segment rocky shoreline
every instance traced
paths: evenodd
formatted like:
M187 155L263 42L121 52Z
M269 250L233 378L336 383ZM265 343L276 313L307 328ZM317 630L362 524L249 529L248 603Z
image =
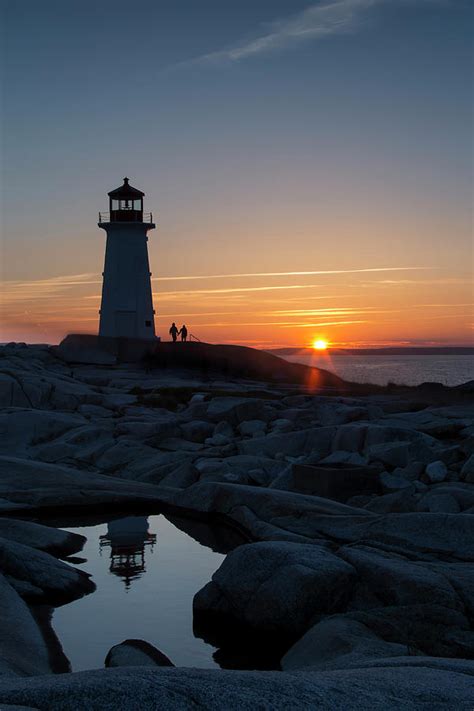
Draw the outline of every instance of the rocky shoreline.
M3 640L0 645L0 703L39 709L248 708L473 708L474 698L474 407L471 384L459 389L429 387L390 390L325 386L321 375L307 388L301 382L281 384L233 375L139 364L70 364L49 347L11 345L0 348L0 549ZM282 671L168 669L136 661L138 650L117 654L120 668L56 675L45 635L33 616L36 606L64 604L95 589L92 580L66 562L84 545L80 538L47 525L49 516L128 510L158 510L228 523L241 531L249 542L236 547L193 601L198 634L215 641L223 657L244 646L272 645ZM342 473L348 482L343 500L315 494ZM369 483L359 491L356 484L363 476Z

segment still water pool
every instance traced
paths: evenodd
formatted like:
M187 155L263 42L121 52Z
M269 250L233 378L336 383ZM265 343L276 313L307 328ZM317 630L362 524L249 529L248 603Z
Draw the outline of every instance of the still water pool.
M88 537L80 556L87 560L77 566L90 574L97 587L95 592L76 601L54 610L52 624L74 671L103 667L108 650L114 645L128 638L144 639L157 647L178 666L212 667L217 665L213 658L214 648L193 635L192 601L195 593L209 581L228 551L241 542L229 529L217 529L206 524L175 519L169 520L162 515L129 516L96 525L68 527L64 529Z

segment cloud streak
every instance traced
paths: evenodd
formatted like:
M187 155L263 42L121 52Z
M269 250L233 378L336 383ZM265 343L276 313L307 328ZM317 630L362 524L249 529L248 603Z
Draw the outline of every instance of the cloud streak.
M379 267L355 269L323 270L301 271L267 272L235 273L203 275L165 276L154 277L151 281L167 281L190 280L209 279L232 278L271 277L301 276L324 275L379 272L408 271L414 271L430 269L434 267L418 266L412 266L410 267Z
M253 38L236 44L228 48L209 53L181 63L177 66L182 66L229 63L233 63L259 55L291 48L307 42L321 39L333 35L338 35L353 32L359 27L367 10L386 1L384 0L326 0L317 4L313 4L304 10L285 18L276 20L263 26L259 34Z

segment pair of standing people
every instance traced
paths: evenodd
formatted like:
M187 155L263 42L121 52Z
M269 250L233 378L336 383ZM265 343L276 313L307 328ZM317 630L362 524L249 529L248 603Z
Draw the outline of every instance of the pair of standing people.
M179 334L182 342L186 342L188 333L186 326L183 324L182 328L178 330L177 325L173 322L169 330L169 332L172 337L173 342L176 342Z

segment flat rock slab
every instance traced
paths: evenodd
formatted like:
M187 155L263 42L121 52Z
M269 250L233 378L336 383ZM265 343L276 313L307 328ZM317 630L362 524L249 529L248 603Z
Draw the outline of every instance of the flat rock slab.
M55 528L32 522L8 518L0 518L0 538L26 545L53 555L64 556L72 555L81 551L86 541L84 536L68 532Z
M385 660L385 665L373 665L352 669L312 673L246 672L220 670L127 668L88 671L80 673L38 677L26 680L12 679L0 681L0 703L29 705L50 711L115 711L120 708L129 711L177 711L201 708L211 711L254 711L258 709L320 709L324 711L359 709L385 711L390 707L408 711L443 711L447 708L469 711L474 705L474 663L454 660L429 660L422 658Z
M166 497L166 489L159 490L150 484L131 482L117 478L75 470L70 468L24 459L1 456L0 461L0 497L15 504L23 504L26 510L37 510L60 507L78 507L91 508L95 505L147 503L158 503L162 497ZM0 513L3 507L0 501ZM9 511L8 505L4 510Z

